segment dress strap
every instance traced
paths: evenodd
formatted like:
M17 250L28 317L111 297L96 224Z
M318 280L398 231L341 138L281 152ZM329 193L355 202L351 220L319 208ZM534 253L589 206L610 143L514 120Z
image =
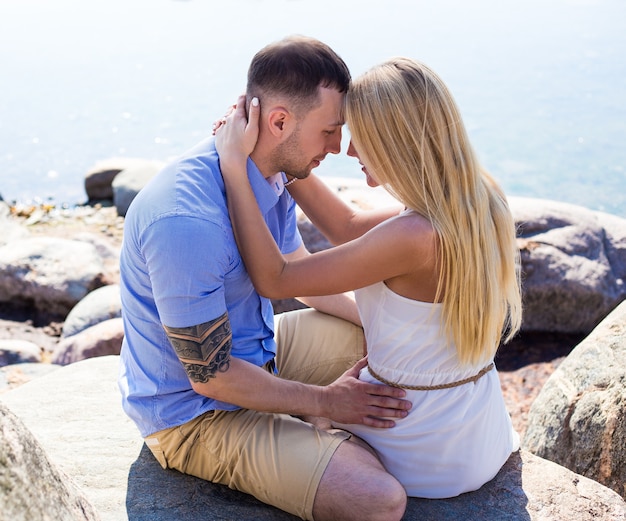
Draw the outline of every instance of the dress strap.
M495 367L493 362L480 370L476 375L454 382L431 386L416 386L394 383L387 380L376 373L368 363L368 368L371 375L378 380L383 383L390 386L403 389L410 390L424 391L446 389L463 385L471 382L475 382Z

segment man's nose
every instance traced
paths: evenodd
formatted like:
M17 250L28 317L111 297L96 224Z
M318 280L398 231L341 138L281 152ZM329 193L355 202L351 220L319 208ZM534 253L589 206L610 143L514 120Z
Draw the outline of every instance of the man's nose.
M327 144L326 151L337 155L341 150L341 144L342 134L341 129L337 129L337 131L332 134Z

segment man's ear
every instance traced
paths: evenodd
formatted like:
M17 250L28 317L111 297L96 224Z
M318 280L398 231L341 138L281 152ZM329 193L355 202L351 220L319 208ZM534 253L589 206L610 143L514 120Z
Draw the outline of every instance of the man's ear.
M268 126L271 133L276 137L280 139L287 135L293 119L293 117L287 109L283 107L276 107L271 110L268 115Z

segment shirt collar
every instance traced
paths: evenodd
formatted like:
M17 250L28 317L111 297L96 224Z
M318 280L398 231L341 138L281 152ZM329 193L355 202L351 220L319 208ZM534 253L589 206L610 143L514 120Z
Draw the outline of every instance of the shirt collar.
M285 188L284 180L284 176L282 172L276 174L267 178L267 181L273 189L278 197L284 192L284 186Z
M284 192L283 177L282 172L276 175L266 179L254 163L249 157L247 163L247 171L249 180L260 209L263 214L267 213L271 208L277 204L280 196Z

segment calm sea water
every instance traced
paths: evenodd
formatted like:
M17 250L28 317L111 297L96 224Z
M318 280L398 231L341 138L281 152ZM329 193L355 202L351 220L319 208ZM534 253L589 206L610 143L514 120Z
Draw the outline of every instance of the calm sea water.
M478 155L509 194L555 199L626 216L626 3L621 0L378 0L189 0L0 0L0 194L7 200L27 201L38 197L71 204L84 202L83 174L99 160L119 156L167 159L186 150L209 133L212 123L244 88L246 68L253 54L266 43L294 33L312 35L330 44L345 59L355 76L390 56L405 55L425 61L443 77L456 97ZM326 176L359 177L358 163L343 154L328 158L317 172Z

